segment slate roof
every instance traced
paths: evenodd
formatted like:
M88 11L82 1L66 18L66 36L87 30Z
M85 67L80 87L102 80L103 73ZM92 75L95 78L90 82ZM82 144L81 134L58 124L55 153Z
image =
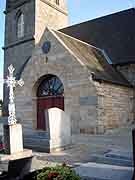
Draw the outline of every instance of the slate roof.
M103 81L101 80L106 81L112 83L113 83L126 86L131 86L129 82L122 76L120 72L116 71L107 61L106 57L104 56L104 52L100 49L94 47L90 45L72 37L64 34L64 33L57 31L53 31L64 43L73 53L75 57L77 57L90 71L93 75L93 78L94 80Z
M108 56L111 60L113 65L114 64L120 64L135 63L135 9L131 7L131 9L126 10L113 14L102 17L92 20L78 24L59 30L60 31L64 33L69 35L95 46L99 48L104 49Z

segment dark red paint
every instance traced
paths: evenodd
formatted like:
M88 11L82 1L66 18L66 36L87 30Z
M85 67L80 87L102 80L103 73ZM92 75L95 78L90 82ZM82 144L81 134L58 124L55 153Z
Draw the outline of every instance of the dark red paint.
M38 98L37 101L37 129L42 130L46 130L46 125L45 114L45 110L48 109L55 107L56 107L64 111L64 97L62 96L53 96L51 97Z

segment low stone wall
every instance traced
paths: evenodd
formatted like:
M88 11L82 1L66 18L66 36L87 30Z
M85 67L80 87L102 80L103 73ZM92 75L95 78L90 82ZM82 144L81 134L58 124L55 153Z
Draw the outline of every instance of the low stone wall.
M99 127L100 125L104 126L104 129L110 129L125 126L128 124L133 122L134 120L134 110L133 93L133 89L131 88L126 87L118 85L106 83L100 83L102 84L96 83L97 88L98 92L98 116L99 114L98 119Z

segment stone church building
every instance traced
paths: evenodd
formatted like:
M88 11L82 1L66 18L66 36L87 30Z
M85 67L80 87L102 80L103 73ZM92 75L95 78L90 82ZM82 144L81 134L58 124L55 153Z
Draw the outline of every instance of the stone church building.
M38 148L49 151L67 146L72 143L72 135L77 134L104 134L107 130L125 126L134 122L134 97L135 63L135 49L134 45L135 37L135 24L134 26L135 13L135 9L130 9L68 27L68 13L66 0L7 0L5 13L6 17L5 30L4 65L4 76L8 76L8 67L11 63L16 69L16 75L17 79L23 78L25 84L24 87L17 87L15 91L16 97L16 112L18 121L23 125L24 140L24 144L28 147ZM4 87L4 104L6 110L8 99L8 92L6 87Z

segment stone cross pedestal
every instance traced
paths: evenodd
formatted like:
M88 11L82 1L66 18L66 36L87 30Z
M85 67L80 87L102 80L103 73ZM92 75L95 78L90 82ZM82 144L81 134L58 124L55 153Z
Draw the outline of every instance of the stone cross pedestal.
M24 151L23 150L23 143L22 128L21 124L17 124L10 126L8 125L4 125L4 136L5 152L8 154L12 154L20 152Z
M32 158L32 150L27 150L23 149L23 140L22 129L22 125L17 123L16 115L15 110L14 94L14 90L17 85L23 86L24 83L22 79L21 78L18 82L13 75L14 70L15 70L13 66L11 64L8 68L9 72L9 76L4 81L4 83L6 83L9 89L9 99L8 112L9 110L8 124L4 125L4 138L5 150L5 154L0 154L0 171L8 171L8 175L10 171L11 172L10 176L12 176L10 178L22 177L30 171L31 162ZM18 168L19 165L19 170Z

